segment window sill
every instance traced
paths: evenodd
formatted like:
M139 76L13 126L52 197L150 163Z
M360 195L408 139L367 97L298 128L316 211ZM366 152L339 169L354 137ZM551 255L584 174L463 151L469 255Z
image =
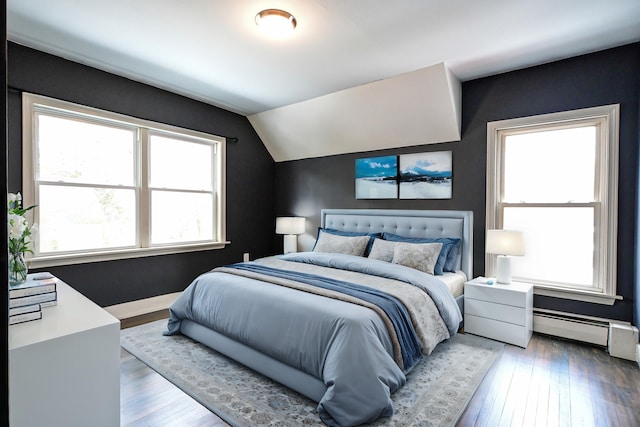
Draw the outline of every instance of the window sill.
M82 253L35 257L28 260L29 268L37 269L55 266L71 265L95 262L118 260L138 258L153 256L219 249L223 249L227 245L231 243L228 240L223 242L213 242L209 243L145 248L126 249L103 252Z
M579 290L551 288L539 285L534 285L534 295L540 295L579 301L608 305L613 305L616 300L622 300L622 296L614 295L608 295L600 293Z

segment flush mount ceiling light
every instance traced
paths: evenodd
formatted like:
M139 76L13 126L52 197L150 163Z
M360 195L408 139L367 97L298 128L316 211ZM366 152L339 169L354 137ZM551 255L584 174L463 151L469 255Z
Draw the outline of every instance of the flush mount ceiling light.
M258 13L255 18L256 24L261 31L272 37L280 37L285 36L293 32L297 23L295 17L288 12L278 9L267 9Z

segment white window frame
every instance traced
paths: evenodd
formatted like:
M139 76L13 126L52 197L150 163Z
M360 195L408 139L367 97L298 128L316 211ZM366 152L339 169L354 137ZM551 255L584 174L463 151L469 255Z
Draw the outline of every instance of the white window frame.
M230 243L226 238L226 138L132 117L29 93L23 93L22 101L23 135L22 175L23 179L23 205L29 206L38 204L37 196L38 192L35 173L35 112L48 110L66 113L78 117L87 117L118 125L134 126L138 128L138 141L136 166L138 177L136 186L137 198L138 224L136 237L137 247L133 248L99 250L49 255L36 254L29 259L30 266L34 268L133 258L225 248ZM215 154L214 165L214 241L198 242L156 245L150 245L150 201L147 174L148 151L148 136L150 132L173 135L186 139L205 141L214 145ZM33 209L33 223L39 223L39 209Z
M534 283L534 294L611 305L621 297L616 295L617 287L617 230L618 186L619 104L603 106L492 122L487 123L487 180L486 229L502 229L502 207L519 205L534 206L542 206L546 205L561 206L563 204L525 204L503 203L503 153L504 139L507 135L543 129L556 129L577 124L595 124L600 131L598 145L596 172L596 203L588 203L589 206L595 206L594 265L595 290L577 289L557 283ZM492 277L496 274L497 256L492 254L486 254L485 267L487 276ZM585 204L567 202L564 206L577 207Z

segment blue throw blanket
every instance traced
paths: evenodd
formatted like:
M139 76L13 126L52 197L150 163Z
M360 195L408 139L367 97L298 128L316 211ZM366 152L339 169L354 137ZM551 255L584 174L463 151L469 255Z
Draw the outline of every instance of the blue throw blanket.
M422 348L412 323L410 316L405 307L398 299L386 293L373 288L339 280L311 274L288 270L278 269L253 263L237 263L227 267L255 272L275 277L296 281L349 295L373 304L377 306L385 312L391 321L398 337L400 344L403 362L403 369L406 373L422 359Z

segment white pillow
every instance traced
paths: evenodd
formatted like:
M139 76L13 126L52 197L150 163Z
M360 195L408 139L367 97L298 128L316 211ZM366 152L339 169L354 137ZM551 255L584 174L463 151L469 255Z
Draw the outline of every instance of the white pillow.
M314 248L314 252L337 253L349 255L363 256L370 239L370 236L344 236L322 232L319 233L318 239Z
M434 243L416 244L412 243L396 242L392 263L398 264L419 270L433 275L435 266L442 247L442 243Z
M392 262L393 259L396 242L375 238L373 245L368 257L374 259L388 262Z

